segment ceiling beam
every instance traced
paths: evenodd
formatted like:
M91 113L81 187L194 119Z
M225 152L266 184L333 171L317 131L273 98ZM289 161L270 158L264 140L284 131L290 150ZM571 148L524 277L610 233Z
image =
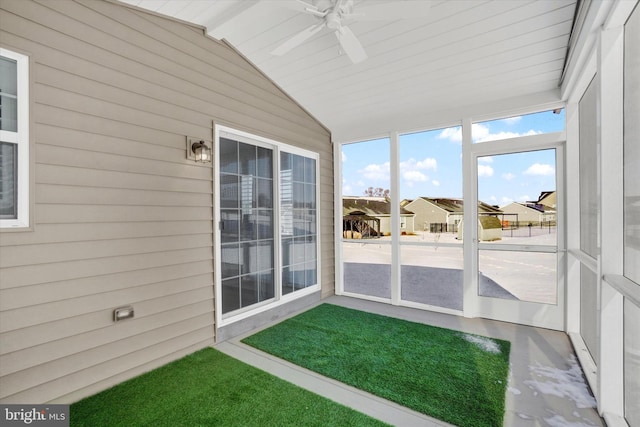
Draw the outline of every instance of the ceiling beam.
M207 29L207 34L217 39L225 38L229 39L233 37L229 36L235 31L242 30L244 29L238 27L238 25L234 23L234 20L241 17L260 4L262 0L246 0L242 1L224 0L221 3L226 5L225 10L205 22L204 24Z

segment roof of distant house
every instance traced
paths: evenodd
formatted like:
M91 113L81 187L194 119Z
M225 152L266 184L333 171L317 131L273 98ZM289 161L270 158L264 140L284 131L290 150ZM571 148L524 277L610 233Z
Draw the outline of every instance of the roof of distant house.
M534 210L539 213L544 213L544 210L545 211L543 206L535 203L536 202L511 202L501 207L501 209L505 212L509 212L513 210L512 206L517 206L528 209Z
M541 192L541 193L538 199L538 202L542 201L545 198L555 193L557 191L553 190L555 191L545 191Z
M360 212L365 215L371 216L390 215L391 208L391 204L389 200L382 197L360 197L354 196L352 197L343 197L343 215L349 215ZM400 214L410 216L416 214L400 206Z
M542 204L534 202L525 202L521 203L518 203L526 207L539 211L540 213L551 212L555 212L555 208Z
M453 213L458 213L462 214L464 211L464 204L462 199L456 198L436 198L422 197L420 198L431 203L448 212ZM478 213L503 213L498 207L490 205L484 202L480 201L478 203Z

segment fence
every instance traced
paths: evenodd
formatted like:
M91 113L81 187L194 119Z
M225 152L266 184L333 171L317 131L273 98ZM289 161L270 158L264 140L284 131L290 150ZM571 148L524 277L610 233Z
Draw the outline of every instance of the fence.
M447 232L456 233L458 230L458 224L436 223L429 223L429 231L432 233L440 233Z
M502 225L503 235L513 237L524 237L528 236L554 233L556 230L556 220L544 221L513 221L503 220ZM435 223L429 223L428 228L430 233L457 233L459 224ZM425 224L425 231L428 225Z
M545 221L518 221L502 220L502 229L505 230L524 228L528 228L531 223L531 227L542 228L547 228L554 227L557 225L555 220Z
M528 222L524 221L518 222L510 222L507 224L503 223L503 237L528 237L539 236L545 234L553 234L557 232L557 224L555 220L551 221L546 221Z

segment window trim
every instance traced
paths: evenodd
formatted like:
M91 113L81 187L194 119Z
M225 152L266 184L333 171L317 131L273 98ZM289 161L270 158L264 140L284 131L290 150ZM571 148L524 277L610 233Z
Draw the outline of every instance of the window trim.
M220 172L220 160L218 155L214 155L214 169L213 173L214 181L213 209L214 227L214 284L215 310L216 324L217 328L223 327L320 291L322 278L321 243L320 182L320 157L319 153L223 125L214 124L214 152L219 153L220 137L232 137L246 143L273 149L274 157L273 161L274 173L274 229L277 230L274 239L275 297L222 315L222 299L220 261L220 191L218 179ZM316 204L317 208L316 225L317 283L311 286L286 294L282 294L282 263L281 259L282 245L282 236L280 232L280 205L281 201L280 186L280 152L299 155L311 158L316 161L316 196Z
M17 132L0 130L0 139L6 142L16 144L18 160L17 165L17 187L18 191L17 198L17 219L0 219L0 229L7 229L26 228L30 227L30 148L29 127L30 123L29 114L30 99L29 94L29 57L0 47L0 56L17 61L17 96L18 100L17 113Z
M626 102L634 98L628 79L628 75L633 75L633 61L626 59L633 56L633 52L628 50L630 46L640 48L635 41L640 29L631 27L639 24L632 19L640 19L640 6L636 5L629 13L620 31L622 38L622 93L622 112L621 116L622 126L622 224L622 275L625 280L636 285L640 292L640 274L630 268L628 264L633 264L633 256L628 256L639 251L627 241L628 234L633 228L633 224L628 223L628 215L636 213L632 208L628 213L627 196L634 193L629 189L634 181L627 176L627 165L631 171L636 159L629 155L636 154L640 155L640 151L627 151L633 145L631 141L638 136L638 132L631 135L633 128L629 124L634 116L626 108L632 106ZM637 297L634 302L640 305L640 297ZM626 163L630 157L631 163Z

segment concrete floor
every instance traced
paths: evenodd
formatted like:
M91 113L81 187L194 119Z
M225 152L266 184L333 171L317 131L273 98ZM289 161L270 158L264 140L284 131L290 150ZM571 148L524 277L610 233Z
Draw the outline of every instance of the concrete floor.
M373 302L360 299L334 296L321 301L329 303L403 319L511 341L510 364L511 368L506 400L505 427L532 427L537 426L570 427L605 426L595 408L595 401L587 385L568 337L564 333L525 326L482 319L473 319ZM304 388L396 426L447 426L448 424L327 378L259 351L240 342L244 335L215 345L217 349L229 355L266 371Z
M479 255L479 270L488 278L494 281L520 300L546 304L556 304L558 291L557 284L557 254L551 253L480 250ZM440 233L418 232L414 235L401 237L401 261L403 265L445 268L463 270L463 248L455 233ZM379 239L361 240L342 240L342 258L345 263L391 264L391 237L383 237ZM531 235L510 237L507 230L502 240L494 242L483 242L490 246L494 243L499 244L556 246L557 237L554 228L550 234L547 229L534 228ZM444 244L459 245L455 247L447 246L437 246ZM418 246L427 243L435 246ZM435 300L431 305L440 305Z

